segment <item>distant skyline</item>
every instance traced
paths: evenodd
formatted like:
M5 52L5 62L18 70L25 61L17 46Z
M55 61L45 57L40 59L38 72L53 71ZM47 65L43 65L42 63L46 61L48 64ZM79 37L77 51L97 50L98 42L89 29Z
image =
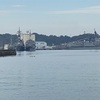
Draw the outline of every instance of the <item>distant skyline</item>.
M100 33L100 0L0 0L0 34L8 33L15 34L20 26L22 32L26 32L26 31L31 29L32 32L36 32L41 34L50 35L58 35L56 36L63 35L72 36L82 34L83 34L85 30L86 33L93 33L94 29L94 27L99 35Z

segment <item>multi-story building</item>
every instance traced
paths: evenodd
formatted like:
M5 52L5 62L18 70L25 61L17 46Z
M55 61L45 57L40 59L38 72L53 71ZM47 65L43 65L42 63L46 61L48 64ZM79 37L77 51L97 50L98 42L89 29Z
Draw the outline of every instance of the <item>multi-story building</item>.
M47 46L47 43L43 41L36 41L35 43L37 51L38 50L45 50Z

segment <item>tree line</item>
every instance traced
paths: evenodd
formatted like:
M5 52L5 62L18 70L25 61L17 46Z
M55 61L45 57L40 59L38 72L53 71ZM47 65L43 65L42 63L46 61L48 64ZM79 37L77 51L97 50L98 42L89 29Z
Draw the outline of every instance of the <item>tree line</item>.
M95 37L95 34L89 33L76 36L74 36L70 37L65 35L66 36L61 35L61 36L50 35L48 36L40 34L35 33L36 39L36 41L43 41L47 42L48 45L60 45L61 44L70 42L75 41L86 40L90 41L94 41Z
M95 34L93 34L89 33L76 36L68 37L70 36L64 35L66 36L60 35L62 36L50 35L49 36L45 35L36 33L31 33L34 34L35 34L36 40L37 41L42 41L46 42L49 46L54 45L59 45L63 43L68 43L69 42L81 40L85 40L94 41L95 37ZM10 44L12 41L13 44L17 43L18 38L17 35L14 35L7 33L3 34L0 34L0 45L5 44Z

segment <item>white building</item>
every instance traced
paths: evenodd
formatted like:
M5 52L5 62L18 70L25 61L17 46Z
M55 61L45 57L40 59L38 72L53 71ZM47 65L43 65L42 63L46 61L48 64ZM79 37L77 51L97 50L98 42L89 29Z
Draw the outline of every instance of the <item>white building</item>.
M47 45L47 43L43 41L36 41L35 44L36 42L35 46L36 44L36 49L38 50L42 50L46 49Z
M8 50L9 44L5 44L4 46L4 50Z

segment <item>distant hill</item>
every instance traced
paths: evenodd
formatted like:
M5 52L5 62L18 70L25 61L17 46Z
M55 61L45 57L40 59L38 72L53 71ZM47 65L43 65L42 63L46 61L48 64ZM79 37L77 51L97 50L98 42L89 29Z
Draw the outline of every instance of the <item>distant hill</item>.
M95 34L86 33L88 34L84 34L76 36L71 37L70 41L74 41L83 40L94 41L95 37Z
M48 45L54 45L52 44L57 45L59 45L63 43L68 43L69 42L81 40L85 40L94 41L95 37L95 34L93 34L89 33L76 36L71 37L67 36L61 36L63 35L59 36L52 35L48 36L44 35L35 33L36 37L36 41L43 41L47 42Z
M60 37L53 35L48 36L44 35L35 33L36 39L36 41L43 41L47 42L48 45L60 45L58 44L69 42L71 38L68 36L58 36Z
M17 41L17 35L12 35L8 33L4 33L6 34L0 34L0 46L2 46L4 44L10 44L12 42L14 45Z
M36 41L43 41L47 42L48 45L59 45L63 43L66 43L74 41L83 40L89 40L94 41L95 35L96 34L93 34L89 33L76 36L71 37L67 36L64 36L60 35L62 36L50 35L49 36L45 35L36 33L32 33L36 35ZM14 45L16 43L18 38L17 39L17 35L12 35L8 33L4 33L6 34L0 34L0 45L5 44L11 43L11 40Z

